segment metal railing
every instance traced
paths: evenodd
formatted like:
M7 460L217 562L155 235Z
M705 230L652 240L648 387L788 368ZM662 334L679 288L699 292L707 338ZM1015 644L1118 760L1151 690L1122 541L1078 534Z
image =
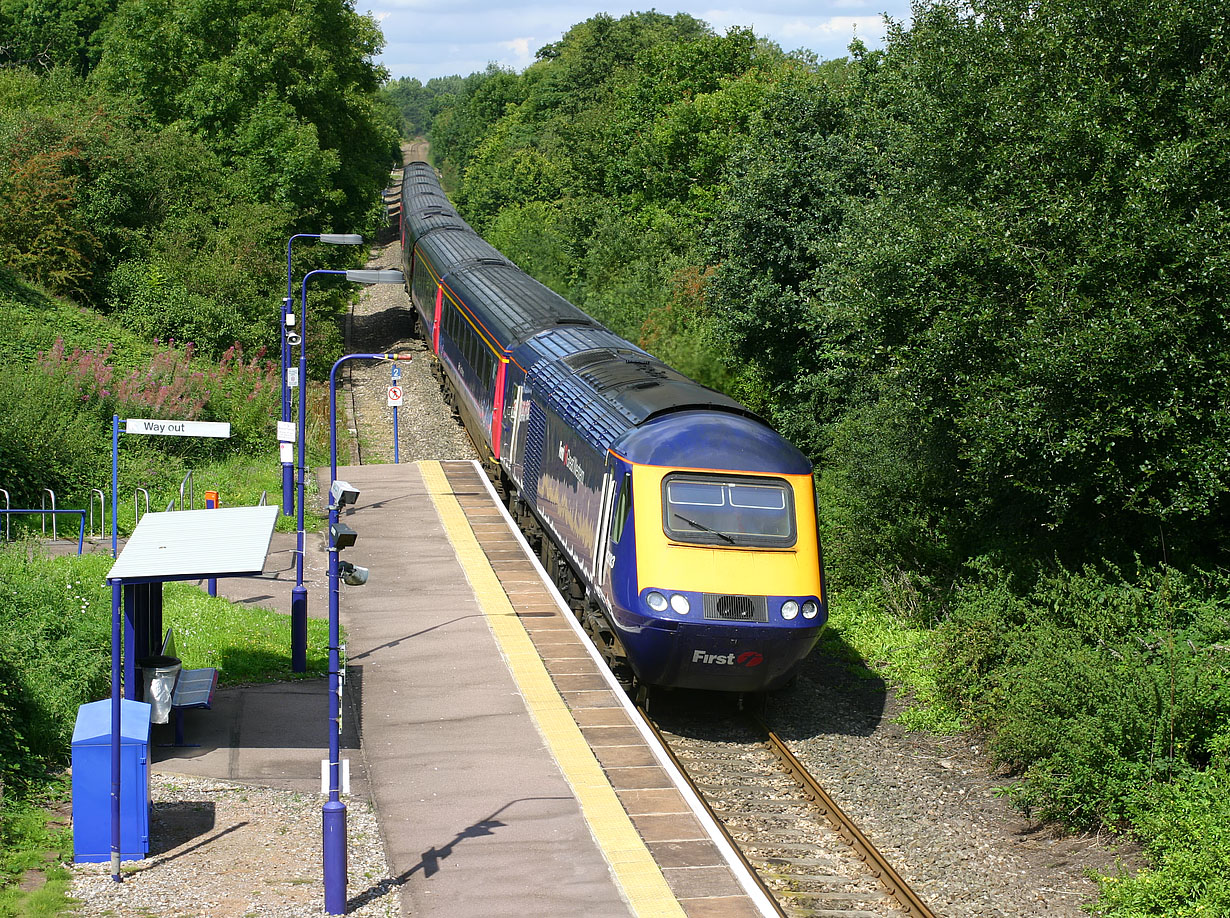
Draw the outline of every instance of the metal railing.
M188 492L188 510L195 509L193 490L193 472L189 470L180 485L179 490L179 504L178 509L184 510L184 491L186 485Z
M148 513L150 500L148 489L141 487L134 488L134 529L143 514L139 509L138 499L138 494L144 495L144 513Z
M3 494L5 502L5 509L7 510L11 508L11 504L9 492L6 489L0 488L0 494ZM11 541L10 519L6 514L5 521L5 541Z
M103 491L99 489L91 489L90 495L89 514L89 534L93 539L94 533L94 496L97 495L100 510L101 524L99 531L100 537L105 537L106 533L106 520L105 495Z
M52 530L52 541L58 541L55 522L56 510L56 498L54 492L48 488L43 488L42 507L44 513L41 520L42 524L42 534L45 539L46 533L46 495L51 495Z
M54 520L56 515L74 514L79 516L78 555L82 554L83 550L87 511L83 509L54 509L48 510L45 506L37 509L14 509L7 507L1 511L6 517L6 526L9 518L13 515L33 515L37 514L45 518L46 514L51 514L53 518L53 532L55 531Z

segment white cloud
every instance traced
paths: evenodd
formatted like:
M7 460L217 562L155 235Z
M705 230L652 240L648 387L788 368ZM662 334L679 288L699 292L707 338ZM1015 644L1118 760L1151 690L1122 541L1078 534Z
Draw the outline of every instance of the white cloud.
M443 9L438 0L380 0L381 11L372 13L383 29L387 45L379 60L395 77L414 76L425 82L432 77L476 72L492 62L518 70L531 64L538 49L559 39L570 27L604 11L615 17L627 14L626 8L578 6L567 2L513 7L488 0L453 0ZM728 7L708 8L702 4L660 9L663 13L685 12L708 23L719 35L734 26L751 27L758 36L770 39L789 51L807 47L823 59L843 56L855 35L873 48L884 42L883 12L908 22L909 0L766 0L752 8L749 0L737 1Z

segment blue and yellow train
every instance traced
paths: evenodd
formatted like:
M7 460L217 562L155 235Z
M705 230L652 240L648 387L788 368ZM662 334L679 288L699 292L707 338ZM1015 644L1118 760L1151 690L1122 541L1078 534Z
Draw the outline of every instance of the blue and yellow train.
M428 163L411 163L404 170L401 213L404 268L419 327L437 361L440 380L515 516L542 540L542 557L588 631L598 640L613 667L642 685L758 693L784 684L816 643L827 619L811 462L736 400L695 383L617 335L520 270L476 234L451 207Z

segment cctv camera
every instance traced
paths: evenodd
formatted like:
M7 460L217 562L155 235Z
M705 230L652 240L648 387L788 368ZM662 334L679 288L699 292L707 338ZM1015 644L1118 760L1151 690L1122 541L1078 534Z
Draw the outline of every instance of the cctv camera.
M367 582L369 575L369 569L364 567L358 566L346 561L339 561L339 571L345 584L352 586L362 586Z
M300 345L302 341L301 335L293 332L288 332L286 337L288 345L295 347Z
M357 542L357 534L355 530L343 523L337 523L330 526L330 532L334 548L339 551L343 550L352 546Z
M360 492L359 490L343 480L335 480L330 487L330 495L333 502L339 508L356 502Z

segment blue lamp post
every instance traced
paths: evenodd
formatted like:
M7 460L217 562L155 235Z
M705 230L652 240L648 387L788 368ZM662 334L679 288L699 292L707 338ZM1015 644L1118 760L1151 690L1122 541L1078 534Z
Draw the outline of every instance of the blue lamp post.
M329 797L322 811L325 908L328 914L343 914L345 910L347 879L346 806L340 799L340 754L341 696L339 579L344 576L347 584L360 585L367 580L367 570L339 560L338 553L356 540L354 532L339 522L339 510L357 499L358 491L337 478L336 417L336 372L343 362L358 359L411 360L410 353L347 354L337 360L331 369L329 381L330 453L329 537L328 542L329 564L328 574L329 596ZM401 275L397 271L377 273Z
M303 233L294 235L288 240L287 251L288 293L284 300L281 321L281 422L291 422L291 396L288 375L291 357L290 327L294 324L292 257L293 242L297 239L315 239L323 243L338 245L358 245L363 243L362 235L355 234L322 234ZM294 487L293 466L291 462L282 461L282 513L288 517L294 510Z
M300 386L300 395L298 401L297 442L297 489L296 525L297 533L296 568L296 584L292 591L291 618L292 672L306 672L307 614L307 591L303 581L305 549L304 502L306 459L306 426L304 389L307 377L306 339L306 321L300 322L298 371ZM404 274L399 270L341 270L322 269L309 272L303 279L301 299L301 315L306 317L307 310L306 301L308 280L314 276L323 274L344 275L348 281L367 284L386 283L405 283Z

